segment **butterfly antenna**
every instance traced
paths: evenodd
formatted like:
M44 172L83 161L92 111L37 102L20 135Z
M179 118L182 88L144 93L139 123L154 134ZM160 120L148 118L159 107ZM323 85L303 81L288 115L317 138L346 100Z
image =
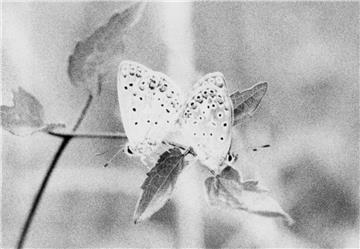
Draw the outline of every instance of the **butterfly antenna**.
M107 167L116 157L120 152L124 152L124 146L123 146L108 160L103 166L103 167Z
M94 156L100 156L108 152L108 150L101 152L95 154Z
M271 147L270 144L266 144L261 146L253 148L252 147L252 151L255 151L253 152L258 151L258 149L267 148Z

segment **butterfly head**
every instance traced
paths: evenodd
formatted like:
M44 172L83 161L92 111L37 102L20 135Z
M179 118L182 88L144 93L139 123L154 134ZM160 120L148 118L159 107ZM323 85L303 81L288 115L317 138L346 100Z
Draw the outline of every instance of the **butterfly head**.
M124 149L124 153L125 153L129 156L134 156L134 152L130 145L128 144L127 144Z

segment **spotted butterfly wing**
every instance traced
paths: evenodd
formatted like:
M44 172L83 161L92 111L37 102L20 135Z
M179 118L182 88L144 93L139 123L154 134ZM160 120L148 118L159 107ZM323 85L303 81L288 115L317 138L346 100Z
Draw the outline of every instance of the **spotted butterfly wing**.
M229 150L231 142L231 130L233 119L233 109L231 100L227 90L226 83L223 74L217 72L208 74L203 77L194 85L193 94L188 100L185 105L180 119L181 127L189 145L193 147L200 161L212 170L218 172Z
M118 82L117 86L121 117L124 129L129 141L128 148L135 154L141 156L147 156L154 151L166 135L172 128L178 117L182 106L183 100L182 94L175 84L165 75L159 72L154 71L138 63L130 61L124 61L119 65L118 78Z

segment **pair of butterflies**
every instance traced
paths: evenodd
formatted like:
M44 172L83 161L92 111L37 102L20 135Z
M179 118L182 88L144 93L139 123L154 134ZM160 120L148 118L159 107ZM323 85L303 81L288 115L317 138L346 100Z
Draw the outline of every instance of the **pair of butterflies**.
M168 134L175 130L180 132L184 146L192 148L196 154L199 161L218 174L231 146L231 130L234 114L232 103L223 74L218 72L208 74L199 79L193 87L190 95L187 99L182 92L172 80L163 73L154 71L138 63L130 61L123 61L119 67L117 88L122 122L128 141L125 151L130 154L139 156L143 159L152 154L164 141Z

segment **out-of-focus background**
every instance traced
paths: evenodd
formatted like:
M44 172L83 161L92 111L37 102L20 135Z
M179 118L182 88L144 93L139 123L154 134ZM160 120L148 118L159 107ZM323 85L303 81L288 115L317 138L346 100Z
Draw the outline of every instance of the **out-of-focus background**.
M271 190L271 194L297 222L289 229L279 220L207 206L201 187L207 174L201 170L192 177L199 183L192 183L190 190L184 178L174 198L148 221L137 225L132 223L132 215L146 171L141 163L120 155L108 169L101 166L118 150L123 142L114 140L73 140L62 157L47 189L28 236L25 247L175 247L190 246L216 248L221 247L359 247L359 34L359 3L355 2L195 2L191 3L148 3L141 19L125 37L125 59L135 60L156 70L174 74L188 70L172 65L171 48L180 44L189 58L176 58L200 74L215 71L224 72L231 91L248 88L259 81L269 81L269 89L254 117L236 128L235 141L240 157L239 167L245 177L256 177ZM86 92L70 84L67 72L68 57L73 51L76 42L89 36L99 27L105 24L114 13L130 3L122 2L32 2L16 3L4 2L2 8L2 96L4 104L11 104L11 90L20 85L43 103L48 121L67 123L69 128L75 121L86 99ZM58 139L41 133L28 137L16 137L2 131L2 247L14 247L34 195L59 143ZM102 94L95 101L81 128L81 132L122 131L115 84L104 85ZM250 148L270 143L270 148L254 152ZM189 22L177 23L184 14ZM191 83L182 87L188 89Z

